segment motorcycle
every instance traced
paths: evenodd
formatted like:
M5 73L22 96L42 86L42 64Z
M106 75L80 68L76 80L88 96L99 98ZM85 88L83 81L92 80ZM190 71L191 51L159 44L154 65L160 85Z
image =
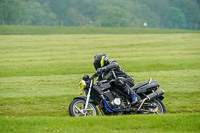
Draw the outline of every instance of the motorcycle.
M96 81L94 84L94 80L98 75L96 72L90 79L88 75L84 75L83 79L79 82L79 88L84 92L80 93L83 94L85 91L85 96L81 96L75 97L69 106L69 112L70 116L80 117L81 116L95 116L99 115L98 109L96 107L97 105L102 115L113 115L136 114L162 114L166 113L165 105L161 102L164 98L163 93L164 95L164 91L165 90L159 89L159 85L156 80L152 80L151 78L147 81L138 83L134 86L131 88L137 95L139 99L140 99L138 104L132 105L130 101L131 101L131 97L123 92L118 88L114 85L115 81L118 79L116 76L114 71L112 71L113 75L115 78L114 79L109 81L105 80L101 81Z

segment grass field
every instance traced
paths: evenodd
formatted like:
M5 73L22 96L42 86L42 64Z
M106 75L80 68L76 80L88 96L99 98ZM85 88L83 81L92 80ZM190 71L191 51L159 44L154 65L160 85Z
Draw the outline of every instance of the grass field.
M178 33L200 33L200 30L195 30L171 29L163 29L145 28L134 28L126 27L128 28L112 27L113 28L109 27L68 27L44 26L0 26L0 35L40 35L59 34L168 34L173 33L171 34Z
M107 34L51 35L0 35L0 128L0 132L95 132L199 132L200 128L200 33L174 33L172 34ZM102 52L106 53L110 59L115 59L128 74L137 82L147 81L150 77L159 82L161 88L165 90L165 98L163 101L166 107L167 114L161 116L153 115L116 116L77 118L70 118L68 112L68 107L73 98L79 95L78 82L85 73L92 75L95 71L92 65L94 55Z

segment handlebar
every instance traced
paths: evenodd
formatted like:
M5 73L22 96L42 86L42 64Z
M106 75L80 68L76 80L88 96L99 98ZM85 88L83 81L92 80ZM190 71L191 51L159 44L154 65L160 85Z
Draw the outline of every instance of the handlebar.
M98 76L98 74L96 72L95 74L91 76L91 80L92 80Z

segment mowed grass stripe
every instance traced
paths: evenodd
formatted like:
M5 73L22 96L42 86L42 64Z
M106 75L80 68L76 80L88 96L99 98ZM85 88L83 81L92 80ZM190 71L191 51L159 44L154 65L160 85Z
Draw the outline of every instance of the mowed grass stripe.
M66 75L37 76L19 77L12 77L0 78L1 85L0 88L0 102L1 106L0 107L1 112L0 113L1 116L36 116L40 115L51 116L69 116L68 111L68 107L70 103L73 99L73 97L79 96L81 92L78 88L78 82L83 75L79 74L70 74ZM129 75L137 82L147 81L150 76L154 80L158 80L160 87L165 90L165 95L164 103L166 107L168 113L185 113L200 112L200 92L200 88L199 90L200 83L199 77L200 69L198 70L185 70L163 71L139 72L128 72Z
M54 94L56 95L47 96L49 95L43 96L32 96L18 97L14 97L0 98L1 102L0 112L0 116L13 116L17 117L32 116L52 116L59 117L57 116L64 117L69 117L68 107L73 98L80 95L69 94L65 94L61 95ZM165 95L165 99L163 101L166 107L167 113L168 114L199 113L200 113L199 102L199 92L170 92L166 91L164 97ZM52 92L51 89L50 92Z
M97 53L104 52L108 54L111 59L116 59L126 71L147 71L162 70L195 69L199 68L200 51L199 44L199 34L182 34L166 35L160 34L158 35L70 35L30 36L0 36L1 39L0 44L1 59L0 63L1 65L0 76L20 76L24 75L30 76L39 75L60 74L94 72L92 61L93 56Z
M49 95L53 95L58 94L56 95L69 94L74 94L79 95L80 92L78 88L78 81L82 78L84 74L69 74L65 75L60 75L38 76L27 76L21 77L23 76L15 77L8 77L0 78L0 82L1 84L0 88L1 90L0 97L17 97L32 96ZM199 87L197 86L200 86L200 69L190 69L186 70L182 70L162 71L138 72L127 72L135 81L135 83L146 81L150 78L153 78L153 80L158 80L158 84L159 83L161 88L165 89L166 91L175 92L183 92L181 91L187 92L200 91ZM91 73L87 73L91 76L93 74ZM24 91L26 93L21 93Z
M100 133L104 132L106 133L115 132L119 133L130 132L141 132L145 133L166 132L191 132L189 133L199 132L200 128L199 126L200 120L199 121L200 114L178 114L174 115L165 115L161 116L157 115L146 115L124 116L118 116L96 117L92 117L72 118L50 117L24 117L20 118L12 117L0 117L0 128L2 132L60 132L64 133L85 132L91 132Z

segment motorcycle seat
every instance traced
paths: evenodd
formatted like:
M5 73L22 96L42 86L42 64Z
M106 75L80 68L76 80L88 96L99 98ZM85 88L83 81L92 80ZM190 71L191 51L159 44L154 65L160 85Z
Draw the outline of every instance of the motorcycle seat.
M144 82L142 82L136 83L136 85L130 88L133 90L135 90L143 86L148 84L150 82L148 81Z

